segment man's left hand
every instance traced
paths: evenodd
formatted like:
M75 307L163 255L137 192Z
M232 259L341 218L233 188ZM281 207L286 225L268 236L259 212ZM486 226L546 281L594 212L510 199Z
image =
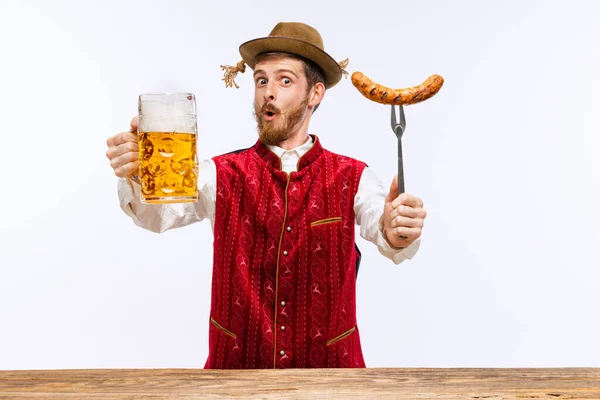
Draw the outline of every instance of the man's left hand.
M421 236L424 220L427 214L423 207L423 201L420 199L407 193L397 194L398 190L397 175L391 184L389 192L385 200L383 219L384 219L383 229L389 243L396 248L400 248L407 247Z

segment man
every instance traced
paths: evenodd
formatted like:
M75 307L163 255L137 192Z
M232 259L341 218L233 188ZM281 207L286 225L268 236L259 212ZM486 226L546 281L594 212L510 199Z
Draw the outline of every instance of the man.
M327 90L341 80L342 68L324 51L320 34L312 27L299 23L278 23L268 37L248 41L239 47L245 63L253 69L255 89L254 108L260 140L252 147L201 162L198 183L200 194L197 203L160 205L142 204L139 200L139 185L130 179L138 168L136 118L131 123L132 132L123 132L109 139L107 155L119 180L120 207L140 226L158 233L208 218L214 230L214 257L208 358L206 368L365 367L356 320L355 287L360 254L355 244L354 222L361 226L361 236L377 245L380 252L397 264L416 254L426 213L421 200L408 194L397 195L397 179L393 181L387 195L378 179L364 163L326 150L317 136L307 134L311 117Z

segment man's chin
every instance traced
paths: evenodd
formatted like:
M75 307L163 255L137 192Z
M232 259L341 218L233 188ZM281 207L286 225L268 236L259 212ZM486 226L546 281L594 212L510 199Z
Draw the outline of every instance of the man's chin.
M275 146L279 144L280 142L278 139L268 135L259 134L259 140L262 144L266 145Z
M274 146L278 145L282 142L289 138L289 136L281 132L267 132L259 130L259 138L260 142L266 145L274 145Z

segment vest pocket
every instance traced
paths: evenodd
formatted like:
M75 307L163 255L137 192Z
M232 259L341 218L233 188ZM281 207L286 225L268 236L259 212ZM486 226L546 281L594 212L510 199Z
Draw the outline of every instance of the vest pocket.
M327 224L340 222L342 221L342 217L329 217L331 218L327 218L311 222L311 227L313 227Z
M356 326L354 326L354 327L347 331L333 338L326 342L326 346L328 346L341 340L347 337L353 333L356 329Z
M218 329L224 333L230 336L235 339L238 337L232 332L222 326L211 317L210 319L212 324Z

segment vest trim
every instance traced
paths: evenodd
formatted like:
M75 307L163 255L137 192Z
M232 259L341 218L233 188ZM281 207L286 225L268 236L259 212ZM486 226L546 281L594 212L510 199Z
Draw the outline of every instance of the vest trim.
M281 231L278 249L277 259L275 288L274 321L274 342L273 346L274 350L273 364L273 368L276 368L277 350L277 315L279 288L279 270L280 264L281 250L284 232L287 219L288 207L288 191L290 180L290 175L288 172L287 177L287 181L285 191L285 197L284 216Z
M332 218L328 218L319 220L312 222L311 223L311 227L327 224L338 222L340 222L342 221L342 217L330 217Z
M354 326L354 327L330 340L326 342L326 346L328 346L338 341L343 339L351 334L356 330L356 326Z
M237 336L232 332L228 330L222 326L211 317L210 320L212 324L224 333L234 338L235 339L237 339Z

